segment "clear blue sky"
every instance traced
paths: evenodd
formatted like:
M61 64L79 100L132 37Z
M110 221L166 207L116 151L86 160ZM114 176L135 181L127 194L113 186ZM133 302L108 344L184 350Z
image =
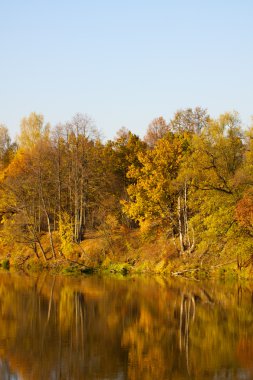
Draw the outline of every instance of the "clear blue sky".
M177 109L199 106L207 108L212 116L234 109L239 112L244 123L249 125L253 107L253 0L247 0L102 0L1 0L0 8L0 122L7 125L13 137L17 132L21 118L33 111L44 114L46 120L54 124L67 121L77 112L90 114L106 138L112 138L118 129L124 126L143 137L150 120L161 115L169 120Z

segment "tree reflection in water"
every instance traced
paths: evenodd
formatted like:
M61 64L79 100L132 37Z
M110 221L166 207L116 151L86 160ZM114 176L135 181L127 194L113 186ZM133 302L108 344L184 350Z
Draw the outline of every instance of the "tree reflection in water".
M209 283L176 282L159 278L127 278L83 277L77 278L53 277L43 272L40 276L29 276L5 273L0 273L0 379L45 380L117 379L146 380L179 379L253 379L253 328L252 291L250 287Z

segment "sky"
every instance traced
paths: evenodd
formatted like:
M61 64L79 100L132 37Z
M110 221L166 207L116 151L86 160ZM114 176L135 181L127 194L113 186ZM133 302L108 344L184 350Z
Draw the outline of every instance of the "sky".
M160 115L169 121L177 110L199 106L207 109L213 118L226 111L238 111L245 127L250 124L253 113L253 0L245 0L87 0L0 0L0 122L7 126L13 138L18 132L21 119L33 112L43 114L46 121L54 125L68 121L77 113L89 114L106 140L113 138L118 130L123 126L142 137L151 121Z

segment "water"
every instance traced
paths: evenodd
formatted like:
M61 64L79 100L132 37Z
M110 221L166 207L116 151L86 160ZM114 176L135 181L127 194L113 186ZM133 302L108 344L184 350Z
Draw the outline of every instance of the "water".
M129 379L133 380L234 379L253 379L253 288L249 284L245 285L208 282L179 281L159 278L113 278L92 276L79 278L61 277L54 277L44 273L39 276L32 276L5 273L0 272L0 380L74 380L91 379L118 380Z

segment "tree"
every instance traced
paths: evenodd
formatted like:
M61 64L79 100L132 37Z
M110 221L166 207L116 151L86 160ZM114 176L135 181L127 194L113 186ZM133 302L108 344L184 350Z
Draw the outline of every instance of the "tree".
M29 115L29 116L22 119L20 127L20 134L18 140L19 147L23 149L31 149L35 147L37 143L42 137L47 138L49 138L50 125L48 124L44 124L44 119L43 115L37 114L34 112Z
M240 168L242 164L245 150L242 131L240 125L240 121L237 114L228 113L220 116L217 120L210 120L206 127L202 131L200 135L195 135L193 141L193 152L189 166L192 170L193 185L204 190L215 190L229 194L234 191L233 186L234 176Z
M189 108L184 110L180 110L175 113L174 118L170 121L169 126L169 127L172 131L180 133L185 132L187 132L193 134L200 134L200 133L204 127L206 127L210 119L209 115L207 114L207 110L199 107L197 107L194 109Z
M158 140L153 150L149 150L138 155L141 166L137 167L133 165L129 168L128 177L134 181L129 185L127 190L130 200L123 203L124 211L132 218L140 223L146 220L155 221L165 226L169 235L182 234L182 224L186 222L186 216L181 210L181 204L178 204L180 198L181 190L178 186L177 179L181 165L187 152L188 146L185 136L177 134L168 134L163 139ZM180 249L182 253L186 248L181 240L182 245Z
M6 126L2 124L0 124L0 162L1 168L5 168L11 161L15 153L16 149L16 145L15 143L11 143L11 139L9 135L9 132Z
M128 169L132 164L138 167L139 163L138 154L139 153L146 150L146 143L142 141L139 137L131 132L125 128L121 128L117 133L116 139L113 142L109 141L108 145L111 149L111 157L113 161L114 170L116 174L120 179L123 187L122 191L124 192L126 187L131 181L127 175Z
M170 127L166 122L164 118L160 116L152 121L149 125L146 133L144 137L144 141L146 142L149 147L153 148L158 140L162 138L170 131Z
M251 191L245 192L242 197L238 202L236 206L235 212L236 214L236 218L240 225L245 228L252 234L253 232L253 199L252 188Z
M193 136L191 149L192 153L190 154L186 163L182 168L182 175L186 177L191 190L191 196L189 200L192 212L191 223L193 225L199 251L206 255L209 252L219 252L219 256L224 252L228 252L232 244L235 245L239 242L241 231L236 222L235 211L237 203L241 196L241 185L239 184L238 177L244 162L245 150L244 138L239 119L237 113L227 113L222 115L216 120L210 120L200 133Z
M22 242L27 245L32 247L38 258L39 256L37 246L40 248L44 260L46 260L45 250L43 248L41 242L41 213L38 192L37 179L33 174L31 169L32 161L30 156L19 151L11 163L5 171L1 183L1 201L3 232L6 236L6 230L10 225L13 231L8 230L13 234L12 238L18 242Z
M69 225L73 225L73 230L72 234L74 242L79 243L83 240L85 232L87 228L94 228L99 222L101 211L105 206L105 200L109 198L112 191L110 167L108 164L106 151L93 124L92 120L88 116L78 114L69 122L64 125L60 125L54 130L53 139L54 152L52 156L52 160L54 164L55 179L57 184L57 199L58 221L62 224L63 219L69 218Z
M55 253L52 235L53 223L53 207L55 190L51 157L52 153L52 149L49 132L49 125L44 125L44 116L33 113L28 118L24 118L21 123L20 147L12 161L6 169L4 175L2 182L3 192L8 195L5 211L11 210L12 218L23 233L23 241L32 246L37 256L37 245L39 246L44 259L46 259L46 255L41 243L41 237L42 231L48 230L53 257L56 257Z
M139 160L139 152L145 152L147 147L146 143L142 141L139 137L125 128L121 128L118 132L114 141L108 141L104 151L107 164L107 169L109 169L109 175L111 179L110 187L113 194L113 201L111 204L111 208L112 212L122 224L128 225L129 227L133 227L134 225L133 221L128 218L126 214L122 212L120 201L128 199L127 187L136 180L127 176L130 165L134 165L136 167L142 166Z

